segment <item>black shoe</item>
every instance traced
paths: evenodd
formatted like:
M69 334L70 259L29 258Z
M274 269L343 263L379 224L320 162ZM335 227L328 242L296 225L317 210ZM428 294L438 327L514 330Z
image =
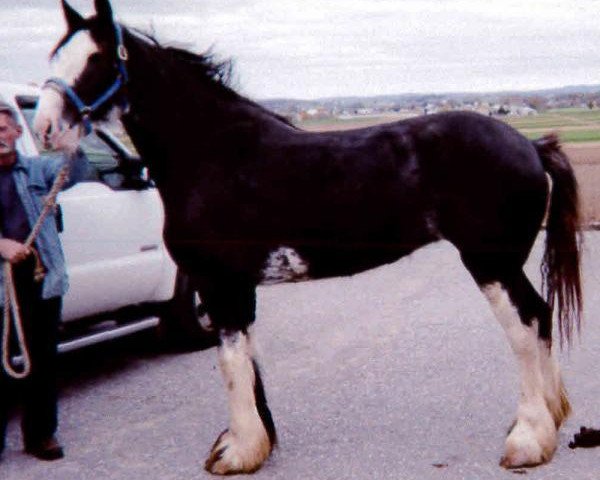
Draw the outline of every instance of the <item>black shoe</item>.
M62 447L54 436L39 442L31 444L27 444L25 447L25 452L41 460L51 461L60 459L64 457L64 452Z

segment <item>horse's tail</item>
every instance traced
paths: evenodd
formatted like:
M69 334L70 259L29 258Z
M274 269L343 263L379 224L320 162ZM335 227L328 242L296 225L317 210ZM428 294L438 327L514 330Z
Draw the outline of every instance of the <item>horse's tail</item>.
M582 296L580 272L581 240L582 242L579 204L578 185L572 168L567 157L561 148L559 140L554 133L533 142L545 170L553 180L546 229L546 246L542 264L542 283L548 304L553 309L556 301L558 305L558 314L560 341L562 346L565 337L570 345L574 323L579 333L582 305Z

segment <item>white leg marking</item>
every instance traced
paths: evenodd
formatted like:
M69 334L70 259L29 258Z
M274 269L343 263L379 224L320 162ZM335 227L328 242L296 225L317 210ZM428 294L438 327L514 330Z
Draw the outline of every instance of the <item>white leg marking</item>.
M213 474L249 473L257 470L268 457L272 448L268 435L257 409L254 389L256 376L252 360L252 350L249 337L240 331L236 333L222 337L222 344L219 348L219 359L228 394L230 421L229 429L222 433L215 443L206 463L206 468Z
M544 397L554 420L557 430L572 411L567 397L566 390L563 384L558 363L551 349L550 343L543 340L538 340L541 368L544 384Z
M507 292L500 283L494 283L481 288L489 301L499 322L504 329L518 361L521 379L521 392L515 425L506 439L505 452L501 465L507 468L537 465L549 461L557 446L557 432L553 418L546 403L544 381L541 364L538 334L538 323L534 320L531 327L522 323L516 307L512 303Z

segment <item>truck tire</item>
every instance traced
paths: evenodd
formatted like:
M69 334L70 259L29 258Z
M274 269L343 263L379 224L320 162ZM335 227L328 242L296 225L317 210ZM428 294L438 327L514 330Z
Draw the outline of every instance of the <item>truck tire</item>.
M172 299L166 303L160 319L159 332L161 338L169 348L179 351L189 351L205 349L217 345L219 341L218 333L211 328L210 320L203 305L188 276L179 270L176 277L174 294Z

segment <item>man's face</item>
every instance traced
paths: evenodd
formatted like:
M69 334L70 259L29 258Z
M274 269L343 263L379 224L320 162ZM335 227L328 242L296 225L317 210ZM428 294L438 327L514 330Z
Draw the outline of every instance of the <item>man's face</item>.
M0 157L13 156L16 150L15 143L22 133L22 129L10 116L4 113L0 113Z

